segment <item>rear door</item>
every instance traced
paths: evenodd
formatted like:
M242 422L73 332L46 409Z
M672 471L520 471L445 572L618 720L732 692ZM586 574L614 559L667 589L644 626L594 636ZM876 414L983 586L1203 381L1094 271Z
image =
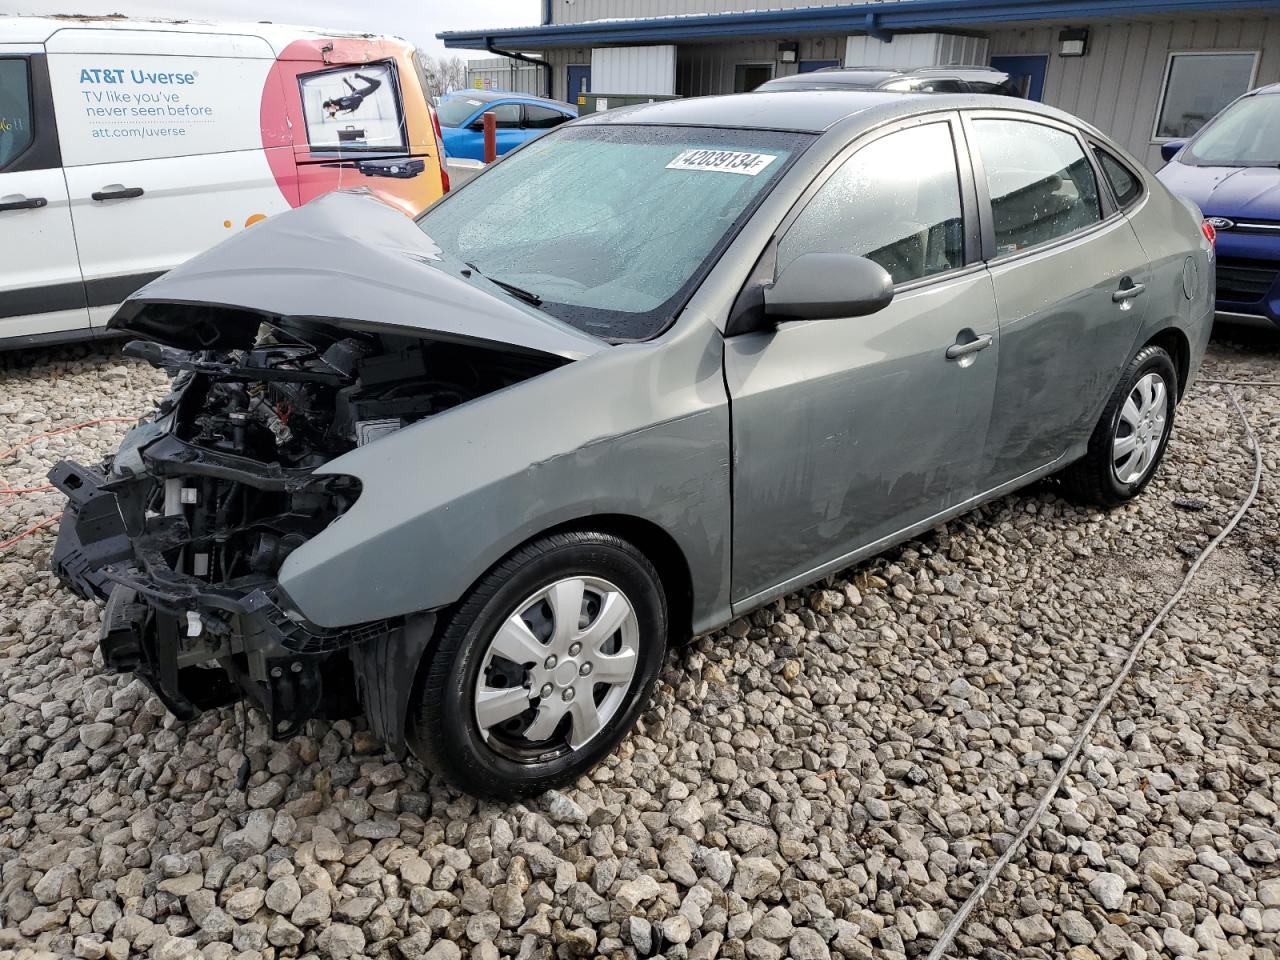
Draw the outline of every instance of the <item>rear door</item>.
M274 60L272 48L261 37L143 30L64 28L47 41L49 69L82 272L94 324L105 322L119 302L155 276L269 215L288 209L289 203L268 162L264 148L264 93Z
M46 62L42 47L0 44L0 249L3 253L3 269L0 273L0 341L26 340L33 342L88 329L89 323L52 107Z
M965 123L984 214L984 252L992 275L1000 324L1000 363L990 428L987 435L987 486L993 488L1057 461L1088 438L1142 327L1150 266L1131 225L1102 188L1089 150L1075 129L1041 117L1002 111L966 114Z

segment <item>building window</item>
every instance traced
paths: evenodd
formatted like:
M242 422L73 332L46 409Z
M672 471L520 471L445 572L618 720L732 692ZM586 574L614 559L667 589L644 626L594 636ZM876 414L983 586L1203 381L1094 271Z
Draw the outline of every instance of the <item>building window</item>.
M1156 142L1188 138L1194 134L1227 105L1252 87L1259 55L1255 52L1190 52L1170 54L1153 137Z
M734 93L740 93L750 92L774 77L774 63L758 63L756 64L737 64L735 68Z

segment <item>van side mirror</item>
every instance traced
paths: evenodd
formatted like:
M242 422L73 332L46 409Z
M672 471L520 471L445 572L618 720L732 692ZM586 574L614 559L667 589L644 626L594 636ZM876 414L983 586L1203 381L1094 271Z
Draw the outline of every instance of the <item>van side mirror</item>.
M813 320L864 316L876 313L890 304L894 296L894 283L888 272L878 264L864 257L838 253L809 253L801 255L785 267L775 282L764 287L765 314L775 320Z
M1176 154L1182 150L1187 144L1187 140L1182 139L1165 142L1160 147L1160 152L1163 160L1167 162L1172 161Z

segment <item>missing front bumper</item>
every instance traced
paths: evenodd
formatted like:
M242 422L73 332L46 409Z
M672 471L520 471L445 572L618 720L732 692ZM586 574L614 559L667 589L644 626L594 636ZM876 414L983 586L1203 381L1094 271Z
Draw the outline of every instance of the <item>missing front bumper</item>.
M272 576L252 574L217 583L179 571L174 564L194 539L183 515L158 516L147 511L168 471L226 471L241 468L224 457L200 457L202 453L170 437L146 450L147 472L125 477L108 476L101 470L63 461L50 472L50 481L69 498L53 555L53 571L77 594L107 601L99 644L108 669L139 675L176 716L186 719L246 697L265 711L274 737L294 735L308 719L350 716L359 712L351 649L384 645L403 629L401 618L331 630L315 627L291 609ZM307 481L267 467L251 478L267 485L300 485Z

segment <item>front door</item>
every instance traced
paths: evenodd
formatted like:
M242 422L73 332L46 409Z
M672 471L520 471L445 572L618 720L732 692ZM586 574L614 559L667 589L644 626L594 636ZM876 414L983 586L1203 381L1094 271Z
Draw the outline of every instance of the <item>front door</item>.
M1025 56L996 56L991 58L991 66L1008 74L1011 80L1020 89L1022 98L1041 103L1043 97L1048 57L1043 55L1027 55Z
M578 99L591 91L591 65L567 65L567 90L566 101L581 108L586 106L585 99Z
M89 321L49 93L44 55L9 45L0 45L0 248L3 267L0 271L0 339L13 342L15 337L32 342L70 331L88 331Z
M783 323L776 330L727 338L725 364L733 418L734 466L733 601L745 607L820 570L842 567L852 554L957 506L975 494L994 392L999 348L992 285L970 234L954 143L957 124L944 119L912 124L871 140L838 165L785 230L777 247L777 272L805 252L841 252L866 256L885 267L897 283L895 300L875 316Z
M972 115L966 122L972 147L985 172L982 181L990 198L992 228L988 252L1000 323L1000 361L995 403L987 443L987 467L992 487L1054 463L1088 438L1140 332L1148 298L1143 292L1150 281L1148 261L1127 218L1107 207L1085 147L1072 129L1036 119L1014 120L1007 114Z

